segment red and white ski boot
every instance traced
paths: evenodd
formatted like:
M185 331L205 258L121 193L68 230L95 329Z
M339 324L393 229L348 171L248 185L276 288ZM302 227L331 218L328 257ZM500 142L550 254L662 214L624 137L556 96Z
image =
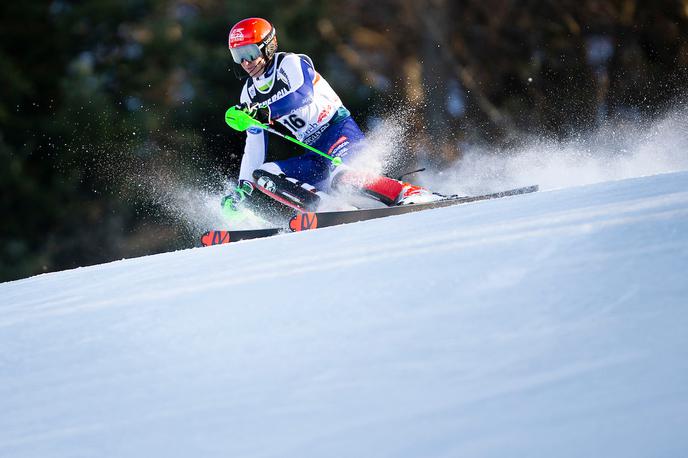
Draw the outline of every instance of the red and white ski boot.
M441 200L445 197L443 196L432 192L425 188L408 183L402 182L403 186L401 191L397 199L396 205L403 205L425 203Z
M388 206L403 205L414 203L423 203L441 200L445 197L434 193L425 188L383 176L351 171L343 172L337 177L335 187L350 187L359 190L365 194L376 199Z

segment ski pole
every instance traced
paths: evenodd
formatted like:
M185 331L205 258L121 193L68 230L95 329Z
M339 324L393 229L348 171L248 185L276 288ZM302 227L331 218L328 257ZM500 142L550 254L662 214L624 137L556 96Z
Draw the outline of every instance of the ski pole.
M306 144L288 135L282 133L258 121L245 112L235 107L230 107L225 114L225 121L230 127L238 131L244 131L252 127L256 127L277 135L298 145L322 156L331 161L334 166L338 166L342 165L342 159L339 157L333 157Z

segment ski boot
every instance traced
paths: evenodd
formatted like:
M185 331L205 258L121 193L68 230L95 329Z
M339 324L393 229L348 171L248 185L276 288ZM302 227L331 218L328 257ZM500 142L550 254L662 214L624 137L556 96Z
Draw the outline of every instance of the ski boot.
M425 188L408 183L402 182L403 186L401 191L396 201L395 205L403 205L425 203L441 200L447 197L432 192Z
M442 200L444 196L433 193L425 188L387 177L355 171L345 171L338 175L333 183L333 187L340 189L353 189L388 206L405 205L413 203L422 203Z

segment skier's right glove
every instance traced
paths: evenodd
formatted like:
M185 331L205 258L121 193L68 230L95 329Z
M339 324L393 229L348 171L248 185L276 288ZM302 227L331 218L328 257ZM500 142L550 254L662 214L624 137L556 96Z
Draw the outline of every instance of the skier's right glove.
M260 107L256 104L250 105L246 103L242 103L234 106L235 108L244 112L253 118L257 120L263 124L271 124L271 111L269 107L270 106Z
M222 198L221 205L223 214L228 220L237 221L243 220L246 216L245 212L242 211L242 203L253 193L253 185L250 181L244 180L240 180L238 186L228 195Z

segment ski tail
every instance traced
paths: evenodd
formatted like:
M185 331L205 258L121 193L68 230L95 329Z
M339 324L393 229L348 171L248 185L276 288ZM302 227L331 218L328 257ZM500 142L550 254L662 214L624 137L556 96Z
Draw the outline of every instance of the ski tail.
M268 237L284 232L284 229L276 228L269 228L265 229L241 230L214 230L206 231L201 237L201 244L204 246L210 246L230 243L245 240Z

